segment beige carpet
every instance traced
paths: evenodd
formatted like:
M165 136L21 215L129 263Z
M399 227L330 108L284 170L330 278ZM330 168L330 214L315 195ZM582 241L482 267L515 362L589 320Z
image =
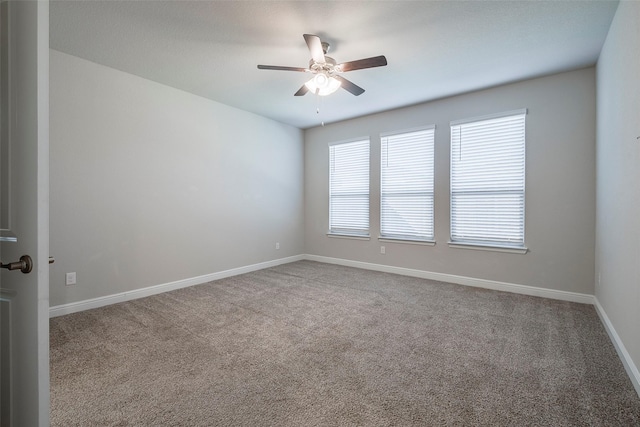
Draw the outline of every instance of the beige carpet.
M51 319L51 424L55 426L523 426L640 426L640 401L592 306L537 298L306 261L302 261L173 292Z

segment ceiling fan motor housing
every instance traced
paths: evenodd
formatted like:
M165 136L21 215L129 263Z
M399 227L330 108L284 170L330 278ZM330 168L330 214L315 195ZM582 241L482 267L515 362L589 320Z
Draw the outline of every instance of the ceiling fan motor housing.
M325 63L320 63L316 62L312 59L309 63L309 70L313 73L323 73L332 76L339 72L339 67L336 66L336 60L328 56L325 56Z

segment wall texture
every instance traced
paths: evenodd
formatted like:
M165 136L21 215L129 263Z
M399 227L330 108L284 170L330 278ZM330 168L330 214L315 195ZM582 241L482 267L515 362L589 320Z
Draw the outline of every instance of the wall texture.
M54 306L199 276L303 253L303 133L298 129L131 75L52 50L50 59L51 163L51 253L57 259L51 270L50 305ZM65 272L77 272L78 285L65 287Z
M640 54L640 3L623 1L619 5L597 65L597 203L596 244L596 297L602 306L627 350L636 367L640 367L640 162Z
M305 247L308 254L346 259L447 274L588 294L594 293L595 210L595 69L589 68L503 86L306 130L305 139ZM447 245L449 237L449 121L518 109L527 108L526 131L526 220L525 241L529 251L527 255L452 248ZM424 246L378 241L379 225L380 133L412 128L435 123L435 217L436 246ZM328 238L328 143L364 136L371 137L370 195L371 241ZM380 245L386 246L386 254L380 254Z

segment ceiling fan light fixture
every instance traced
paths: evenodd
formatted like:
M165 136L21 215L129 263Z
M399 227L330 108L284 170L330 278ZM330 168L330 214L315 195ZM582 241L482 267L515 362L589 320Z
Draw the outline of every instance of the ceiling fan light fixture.
M313 93L316 93L321 96L325 96L333 93L339 89L341 85L341 82L333 77L330 77L324 73L318 73L304 85Z

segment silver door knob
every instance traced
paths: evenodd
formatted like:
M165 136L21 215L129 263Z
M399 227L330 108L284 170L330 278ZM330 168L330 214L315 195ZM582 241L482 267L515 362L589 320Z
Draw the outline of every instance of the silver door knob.
M19 270L23 273L26 274L31 272L33 267L33 262L31 257L27 255L21 256L19 261L5 264L0 262L0 267L5 268L9 270Z

